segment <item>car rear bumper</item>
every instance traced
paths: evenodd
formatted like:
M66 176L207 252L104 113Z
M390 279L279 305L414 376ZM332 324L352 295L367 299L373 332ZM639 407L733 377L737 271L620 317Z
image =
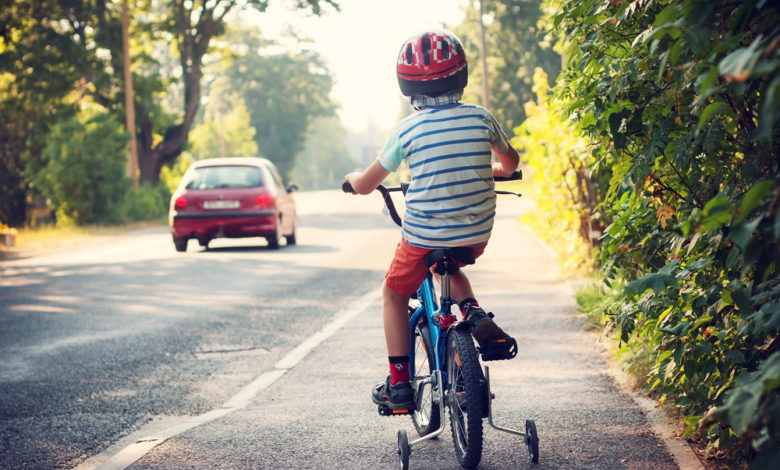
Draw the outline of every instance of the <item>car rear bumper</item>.
M271 210L256 211L207 213L202 212L194 213L176 213L171 216L170 225L173 235L179 237L216 238L221 237L234 238L264 236L271 236L275 234L278 219L275 211Z

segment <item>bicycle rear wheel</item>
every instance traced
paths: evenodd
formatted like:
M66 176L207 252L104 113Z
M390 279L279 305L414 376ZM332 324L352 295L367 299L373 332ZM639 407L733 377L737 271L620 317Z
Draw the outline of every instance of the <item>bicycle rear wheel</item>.
M441 424L439 403L434 397L431 379L435 368L434 349L426 317L421 317L416 326L413 334L414 350L414 378L411 382L415 392L416 409L412 416L412 420L419 435L424 436L438 430Z
M456 453L461 466L468 469L474 468L480 463L483 443L482 426L483 409L481 371L475 346L471 335L465 331L451 330L447 338L447 349L446 368L449 385L447 396L453 440Z

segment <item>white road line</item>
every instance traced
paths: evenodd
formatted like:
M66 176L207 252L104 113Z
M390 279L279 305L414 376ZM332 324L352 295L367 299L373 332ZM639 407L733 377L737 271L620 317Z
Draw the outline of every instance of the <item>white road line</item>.
M176 422L175 418L168 420L169 426L161 430L159 423L146 426L132 435L144 437L134 438L134 442L118 451L110 449L103 453L93 457L78 466L75 470L124 470L155 447L168 439L195 427L204 424L247 406L260 392L268 388L304 359L311 351L340 329L349 321L365 311L380 298L380 289L375 289L355 301L335 316L332 321L321 330L308 338L276 363L273 370L262 374L218 408L203 414Z

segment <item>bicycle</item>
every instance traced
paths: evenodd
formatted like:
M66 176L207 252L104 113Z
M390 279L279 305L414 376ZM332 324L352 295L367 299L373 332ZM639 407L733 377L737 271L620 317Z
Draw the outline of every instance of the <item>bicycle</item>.
M426 278L410 301L409 310L409 322L412 338L410 349L411 383L414 390L416 410L392 410L380 404L378 411L383 416L410 414L419 438L410 442L404 429L398 431L397 450L403 470L408 470L411 447L439 436L446 427L444 417L448 409L455 451L461 467L468 469L476 468L482 457L484 419L496 430L520 436L524 439L532 462L539 463L539 440L534 419L527 419L524 432L498 426L493 422L492 402L495 397L490 388L489 366L480 367L480 355L483 361L513 358L517 351L516 343L508 346L512 357L499 357L496 352L476 347L467 322L458 320L451 310L454 302L450 295L450 276L459 269L459 264L474 264L474 256L470 249L463 247L432 250L425 258L426 266L441 276L441 293L437 304L433 275L429 270ZM405 190L405 186L388 188L381 185L376 188L382 195L390 216L397 225L402 225L390 193ZM508 178L495 178L496 181L519 180L523 174L518 171ZM350 193L354 192L348 182L343 184L342 191ZM507 191L496 191L496 194L520 195Z

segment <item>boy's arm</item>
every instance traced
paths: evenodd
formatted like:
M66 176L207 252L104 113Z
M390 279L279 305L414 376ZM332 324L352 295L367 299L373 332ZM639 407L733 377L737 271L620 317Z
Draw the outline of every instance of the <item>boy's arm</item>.
M391 172L386 169L376 160L367 168L362 172L358 171L347 174L344 179L345 182L349 182L356 194L368 194L375 190L389 174Z
M510 177L518 166L519 162L519 155L516 149L509 143L505 152L498 152L494 147L493 150L498 159L498 162L494 162L492 166L493 172L493 176L504 177Z

